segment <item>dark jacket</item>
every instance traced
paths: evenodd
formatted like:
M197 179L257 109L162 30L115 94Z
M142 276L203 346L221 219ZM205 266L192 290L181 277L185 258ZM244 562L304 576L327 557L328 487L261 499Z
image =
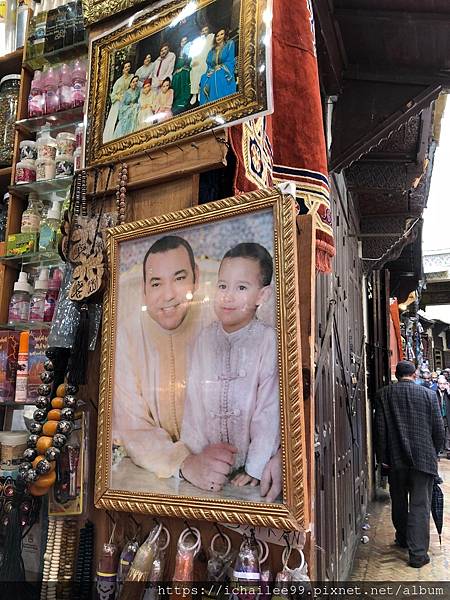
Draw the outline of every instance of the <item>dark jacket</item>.
M450 397L447 391L445 389L443 392L443 400L445 404L446 408L446 415L449 422L450 422ZM435 393L438 400L438 405L441 410L441 402L440 391L438 388Z
M409 467L430 474L437 475L437 455L444 443L444 425L435 392L421 386L415 385L412 380L403 380L381 389L377 396L375 410L375 429L374 433L377 458L379 462L389 465L391 469L396 469Z

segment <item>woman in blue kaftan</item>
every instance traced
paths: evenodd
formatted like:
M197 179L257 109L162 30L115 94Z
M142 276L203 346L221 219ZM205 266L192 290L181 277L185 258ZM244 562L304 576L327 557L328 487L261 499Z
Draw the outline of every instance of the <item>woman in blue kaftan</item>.
M236 92L235 63L236 63L235 50L235 44L234 40L227 40L227 34L223 28L216 33L213 47L209 52L207 58L207 71L202 75L200 83L200 105L225 97Z
M129 88L127 90L124 95L119 109L118 120L114 134L114 138L125 136L135 131L137 126L138 104L140 93L140 89L138 85L139 80L139 76L134 76L130 82Z

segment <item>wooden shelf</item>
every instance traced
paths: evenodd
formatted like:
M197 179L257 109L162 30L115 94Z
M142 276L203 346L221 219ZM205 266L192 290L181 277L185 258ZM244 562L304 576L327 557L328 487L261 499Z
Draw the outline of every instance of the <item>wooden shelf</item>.
M0 57L0 77L10 74L20 74L22 64L23 54L23 48L19 48L19 49L11 53L1 56Z
M8 167L0 168L0 190L6 192L11 180L12 167L10 166Z

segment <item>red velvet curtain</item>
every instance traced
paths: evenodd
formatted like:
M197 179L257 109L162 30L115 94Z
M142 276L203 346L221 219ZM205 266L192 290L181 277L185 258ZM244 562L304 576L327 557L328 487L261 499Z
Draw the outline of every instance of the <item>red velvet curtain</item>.
M317 269L324 272L331 272L331 259L335 254L329 200L329 187L327 175L327 160L314 33L314 25L311 6L309 0L300 0L293 5L291 0L274 0L273 5L273 27L272 60L274 113L268 117L253 120L231 128L231 143L237 159L237 168L235 180L235 194L273 185L281 181L292 181L296 183L297 198L302 212L309 212L316 216L317 233L316 238Z

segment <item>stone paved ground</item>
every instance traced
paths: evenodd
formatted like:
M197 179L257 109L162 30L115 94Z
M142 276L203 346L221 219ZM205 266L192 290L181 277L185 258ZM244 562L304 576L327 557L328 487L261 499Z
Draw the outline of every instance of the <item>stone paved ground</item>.
M450 581L450 460L441 457L439 465L439 471L444 482L441 487L444 493L444 522L442 534L442 546L440 546L438 537L433 521L430 522L431 532L430 553L431 563L419 569L415 569L407 566L408 552L393 545L394 531L390 516L390 503L388 497L384 500L373 502L369 509L370 516L368 522L371 526L370 530L361 533L368 535L370 539L369 543L360 545L357 551L350 580L358 581Z

